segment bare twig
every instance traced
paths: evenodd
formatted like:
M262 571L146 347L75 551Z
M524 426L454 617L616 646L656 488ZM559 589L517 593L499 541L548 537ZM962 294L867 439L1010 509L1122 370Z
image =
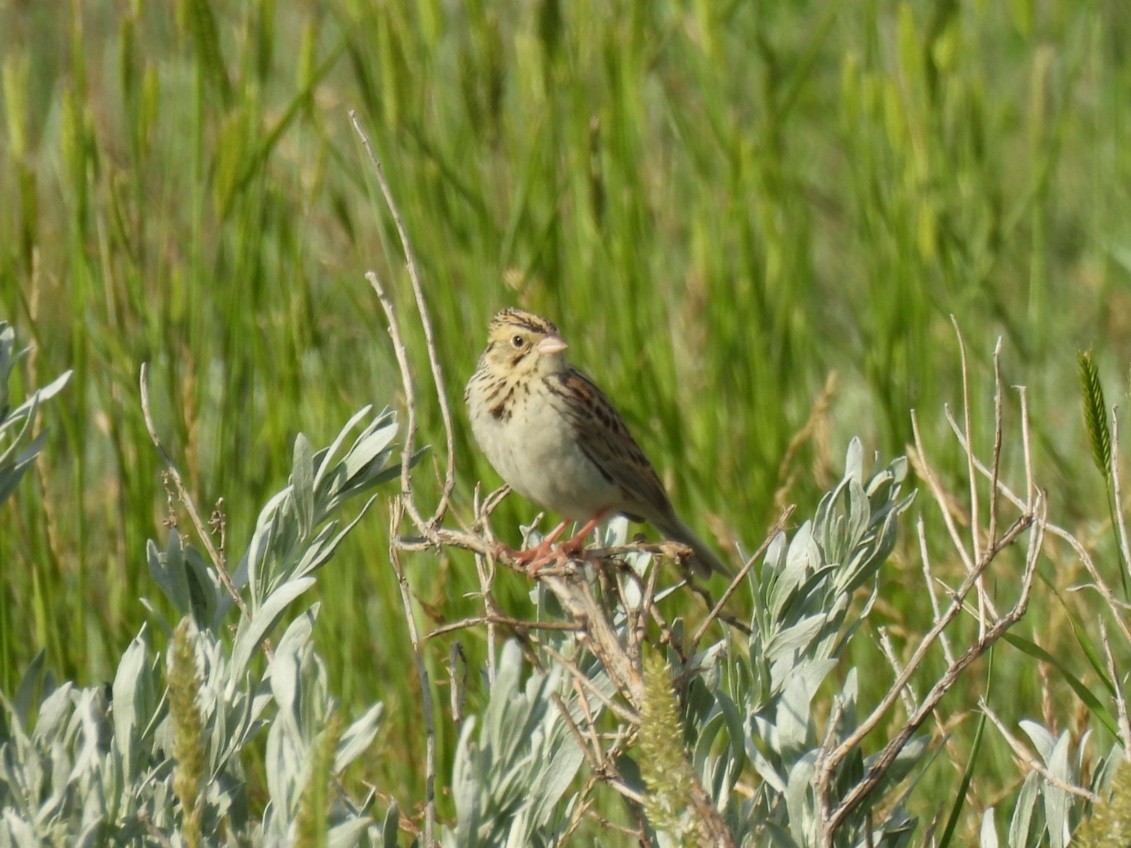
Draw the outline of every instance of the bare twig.
M900 752L920 725L933 711L946 693L952 689L963 671L1003 636L1025 614L1031 594L1033 577L1043 538L1043 498L1038 498L1042 521L1025 521L1024 526L1033 526L1028 557L1017 602L1011 610L993 622L978 639L956 658L927 694L920 706L873 759L865 777L853 787L827 816L823 828L829 839L825 844L831 845L831 838L836 829L884 777ZM923 657L917 648L916 655L881 703L857 730L833 751L825 765L827 771L817 779L827 782L833 770L876 726L908 679L908 672L917 666ZM946 615L925 637L919 648L924 649L953 618L961 606L961 600L973 587L974 583L984 572L991 559L967 577ZM1023 517L1013 527L1022 527Z
M158 436L150 407L148 376L148 363L143 363L140 370L140 396L144 421L148 432L176 489L178 495L221 581L244 617L250 619L250 612L241 594L235 585L227 569L225 560L220 551L216 548L193 499L190 495L176 466Z
M496 572L494 556L477 555L473 556L480 587L480 592L488 620L486 624L487 648L487 673L489 684L493 686L496 679L497 630L493 615L497 611L492 589ZM490 533L490 522L484 517L486 505L480 502L480 488L477 483L474 492L473 502L476 527ZM489 495L488 504L492 501Z
M1128 711L1123 689L1123 683L1116 667L1107 630L1101 620L1100 625L1101 642L1104 648L1106 666L1111 680L1117 707L1119 734L1125 757L1131 752L1131 720L1128 716Z
M1089 575L1096 589L1113 612L1113 619L1126 641L1131 642L1131 630L1120 611L1127 606L1116 599L1111 589L1101 575L1087 549L1073 533L1057 525L1044 520L1043 525L1044 532L1069 544ZM1029 450L1029 433L1027 427L1022 427L1023 448L1025 455L1027 492L1035 491L1031 454ZM998 487L1000 494L1017 507L1025 510L1027 501L1018 496L1007 484L999 480ZM980 461L975 458L975 466L979 473L988 479L992 476L992 472ZM1022 410L1022 421L1028 421L1026 393L1019 388ZM961 448L967 451L968 445L956 429Z
M425 807L424 845L429 848L436 844L434 837L435 813L435 725L430 682L412 604L411 593L401 560L401 551L396 541L398 528L402 520L403 498L398 497L393 500L391 507L389 556L397 581L421 691L421 701L426 734L425 755L426 802Z
M991 540L997 536L999 496L998 485L1004 426L1003 421L1003 389L1001 375L1001 363L1002 337L998 336L993 355L994 379L994 440L991 459L991 476L989 490L990 505L987 537ZM972 480L977 478L971 470Z
M918 526L923 569L935 622L922 638L905 665L901 669L888 645L882 645L896 671L896 680L874 708L847 737L833 746L831 735L818 751L813 782L821 817L818 843L825 848L831 847L836 830L883 780L899 753L969 666L1020 620L1027 610L1047 525L1045 494L1032 485L1032 465L1028 448L1029 426L1027 410L1023 402L1020 428L1025 445L1025 467L1030 500L1013 498L999 477L1003 422L999 360L1000 342L995 357L994 447L989 470L977 459L972 444L972 425L964 344L956 324L963 369L963 420L960 424L947 408L946 417L966 458L970 501L968 520L970 548L957 527L955 504L928 463L916 415L912 413L916 466L938 504L954 548L966 567L965 577L958 589L948 592L951 601L941 610L932 576L922 519ZM833 777L843 760L861 744L902 697L909 717L871 761L865 776L838 800L830 797ZM1018 594L1009 610L999 615L984 583L986 571L999 555L1026 532L1030 535ZM944 632L965 607L968 595L976 589L979 600L977 607L978 631L975 639L959 654L953 655ZM942 643L947 668L917 705L910 698L910 679L936 641ZM978 482L980 474L990 481L989 532L982 540L978 507ZM999 537L997 529L999 494L1012 501L1022 513ZM830 716L830 732L836 730Z
M564 632L585 630L583 626L573 622L541 621L533 621L492 614L492 615L475 616L442 625L430 631L425 637L426 641L457 631L481 625L502 625L518 631L533 631L538 630Z
M963 429L968 443L973 444L972 416L969 389L969 375L965 343L956 318L952 313L950 317L957 341L960 360L963 420ZM971 521L971 542L972 560L977 563L980 559L980 541L978 533L979 509L977 478L973 468L972 451L968 451L967 455L970 505L969 509ZM979 587L979 596L985 591Z
M380 162L377 158L367 135L362 128L355 110L350 110L349 115L355 130L359 136L373 169L374 174L390 212L402 246L422 328L425 338L427 353L445 434L446 456L446 469L443 487L434 512L425 524L431 528L439 525L450 506L450 500L455 484L453 427L450 405L448 399L443 371L436 344L434 332L422 285L414 252L398 208Z
M727 588L697 629L690 643L692 650L697 646L709 627L718 619L723 610L724 606L739 586L743 584L754 563L760 560L773 540L783 529L795 510L795 506L791 505L786 507L777 521L769 530L760 546L746 561L731 581Z
M1131 576L1131 548L1129 548L1127 528L1124 513L1122 507L1122 497L1119 473L1119 425L1117 413L1119 407L1113 407L1111 414L1111 464L1112 496L1115 506L1114 512L1121 553L1121 563Z
M1047 783L1075 796L1085 799L1090 803L1095 803L1100 800L1099 796L1086 789L1076 786L1061 779L1052 774L1027 748L1017 737L1010 732L1004 722L984 699L980 699L979 704L982 711L996 728L1009 745L1015 755L1029 769L1038 773Z
M400 481L404 507L416 528L433 543L437 544L434 527L422 517L412 496L412 484L410 471L415 449L417 401L406 349L391 299L374 271L368 271L365 276L376 294L388 321L387 328L401 375L402 386L405 393L405 412L404 443L402 447Z
M932 609L932 620L938 621L941 615L939 602L935 584L935 579L932 575L924 521L920 514L916 523L917 534L919 541L921 563L925 580L925 584ZM943 632L939 636L939 641L945 660L952 664L954 660L947 635Z
M979 505L977 476L974 472L973 465L972 450L966 453L968 468L971 553L972 560L976 563L981 560L981 541L979 537L980 510ZM965 343L956 319L952 313L951 320L957 338L961 365L961 377L963 412L963 430L968 444L973 444L972 415L970 400L968 364L966 354ZM983 636L987 609L989 605L989 595L982 581L978 581L976 585L979 608L977 617L979 622L979 637ZM950 417L950 411L947 407L947 416Z
M543 645L542 649L574 678L575 682L592 694L608 709L628 724L635 726L639 724L639 713L621 704L597 687L595 683L577 667L577 663L571 661L550 645Z
M917 412L913 409L910 414L914 441L914 447L908 450L919 476L927 483L928 488L938 504L954 549L961 558L966 574L974 570L974 563L966 549L965 542L956 524L951 501L944 489L927 457L920 430Z

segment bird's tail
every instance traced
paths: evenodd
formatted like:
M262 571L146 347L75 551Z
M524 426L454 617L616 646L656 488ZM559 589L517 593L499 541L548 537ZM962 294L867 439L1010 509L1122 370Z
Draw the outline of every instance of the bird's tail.
M713 572L728 576L733 575L733 570L721 561L720 556L674 514L657 522L653 522L658 530L668 539L684 544L693 551L688 563L699 576L708 577Z

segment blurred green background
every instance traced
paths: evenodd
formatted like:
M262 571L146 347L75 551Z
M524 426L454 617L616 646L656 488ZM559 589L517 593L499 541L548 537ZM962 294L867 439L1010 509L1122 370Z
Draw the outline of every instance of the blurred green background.
M413 314L399 246L347 112L356 109L388 174L418 256L456 409L495 309L519 303L557 321L577 361L615 398L690 522L719 544L756 545L784 502L798 502L802 519L837 475L851 435L887 458L905 451L914 407L945 468L963 467L944 442L943 403L961 404L953 314L968 341L983 443L989 445L987 363L1000 335L1006 383L1028 385L1040 482L1050 489L1053 516L1103 540L1104 495L1081 434L1074 354L1094 345L1113 401L1123 400L1129 354L1131 20L1118 2L920 2L602 2L447 0L178 0L169 3L0 0L0 313L34 349L12 396L74 367L75 379L44 416L52 431L45 457L0 514L0 688L7 692L39 649L59 673L86 682L109 678L119 653L147 616L138 598L158 595L145 567L144 540L163 537L168 500L140 413L137 372L148 361L159 428L205 513L223 497L229 555L238 559L262 502L285 483L296 432L324 445L358 406L397 404L398 382L382 316L362 273L374 268L396 293L406 323ZM405 802L420 796L419 748L402 740L420 724L404 626L389 566L383 503L363 522L321 580L319 634L338 691L351 709L378 698L389 705L386 740L365 778ZM428 625L476 613L474 569L467 557L419 555L408 566ZM904 562L883 598L896 637L923 611L917 564ZM457 420L457 518L467 518L474 483L498 485ZM497 513L496 531L513 544L535 508L514 498ZM1026 634L1054 648L1058 603L1050 601ZM527 585L504 574L500 594L521 615ZM1042 571L1055 589L1080 577L1069 559ZM442 441L435 403L422 407L422 441ZM442 688L449 638L430 645ZM426 388L421 334L410 322L410 344ZM426 495L442 451L416 472ZM457 635L479 657L482 632Z

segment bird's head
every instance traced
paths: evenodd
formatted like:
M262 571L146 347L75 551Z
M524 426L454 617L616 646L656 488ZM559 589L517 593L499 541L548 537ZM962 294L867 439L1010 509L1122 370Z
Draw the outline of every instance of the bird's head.
M489 345L484 355L489 365L516 376L530 374L545 375L561 371L568 367L563 353L568 344L562 339L553 323L535 314L516 308L509 308L496 313L489 326Z

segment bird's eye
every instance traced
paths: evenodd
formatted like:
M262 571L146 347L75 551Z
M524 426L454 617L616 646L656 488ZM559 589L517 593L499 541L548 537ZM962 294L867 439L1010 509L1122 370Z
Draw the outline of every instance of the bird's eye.
M517 334L512 337L511 344L517 349L521 349L525 344L525 340L523 336Z

